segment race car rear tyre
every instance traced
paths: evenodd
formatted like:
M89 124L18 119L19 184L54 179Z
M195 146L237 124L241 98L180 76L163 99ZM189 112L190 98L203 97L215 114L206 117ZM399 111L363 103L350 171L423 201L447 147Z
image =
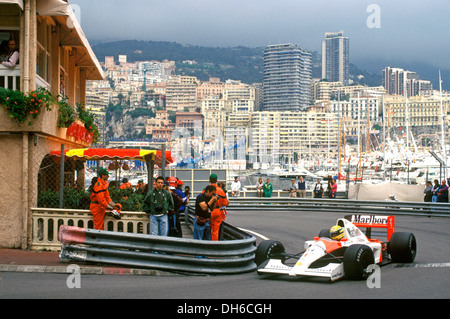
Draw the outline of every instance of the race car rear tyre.
M345 252L343 260L344 270L345 275L350 279L354 279L358 280L367 278L369 274L367 270L370 265L374 264L374 254L371 248L368 246L360 244L356 244L348 247Z
M283 244L278 241L272 240L263 240L258 246L255 252L255 258L254 260L257 266L258 265L271 258L278 258L283 259L283 254L285 253L285 249L283 245Z
M417 246L416 239L413 233L403 232L394 232L390 238L389 247L389 252L391 256L392 261L395 262L410 263L414 261L416 254L417 250Z

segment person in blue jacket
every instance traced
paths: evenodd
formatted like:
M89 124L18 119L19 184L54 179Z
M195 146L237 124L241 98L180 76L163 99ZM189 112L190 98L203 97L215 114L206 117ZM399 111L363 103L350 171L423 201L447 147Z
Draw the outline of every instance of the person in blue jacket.
M189 202L189 200L185 193L182 190L183 182L179 180L178 178L176 188L172 191L183 200L177 212L174 212L174 216L176 217L174 223L175 221L176 236L178 237L182 237L182 232L180 218L181 214L183 214Z

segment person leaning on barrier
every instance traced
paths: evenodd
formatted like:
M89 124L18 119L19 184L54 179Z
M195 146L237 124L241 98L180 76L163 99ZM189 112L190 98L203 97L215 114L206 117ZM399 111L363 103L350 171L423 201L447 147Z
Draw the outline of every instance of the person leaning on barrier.
M143 211L150 215L150 234L153 235L168 236L168 212L173 210L174 204L172 196L169 191L163 189L164 183L164 179L162 176L158 176L155 181L155 188L148 191L144 199L143 206Z
M215 207L218 199L216 195L216 187L212 185L208 185L201 194L198 195L196 199L195 210L195 215L193 231L193 238L201 240L211 240L211 230L210 226L211 212Z

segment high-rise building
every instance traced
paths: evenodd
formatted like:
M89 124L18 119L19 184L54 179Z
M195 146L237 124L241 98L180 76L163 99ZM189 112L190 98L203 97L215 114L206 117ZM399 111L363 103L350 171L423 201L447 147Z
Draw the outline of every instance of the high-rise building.
M263 94L264 98L263 103L263 110L270 111L296 111L303 110L311 104L311 85L312 77L311 54L296 45L290 44L280 44L278 45L269 45L264 51L264 71Z
M385 67L382 71L382 85L386 90L387 94L394 95L405 95L405 88L407 97L419 95L421 91L431 90L432 86L431 82L426 80L420 80L419 76L416 72L404 70L405 69L399 68Z
M340 32L325 33L325 39L322 43L322 79L326 79L331 82L340 82L345 85L349 85L349 38L344 36L343 31L338 31Z

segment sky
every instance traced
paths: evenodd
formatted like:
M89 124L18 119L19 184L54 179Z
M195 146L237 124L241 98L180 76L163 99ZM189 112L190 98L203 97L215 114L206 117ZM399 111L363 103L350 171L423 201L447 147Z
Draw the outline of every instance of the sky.
M81 26L89 41L141 40L166 41L212 47L232 47L237 46L264 47L270 44L293 43L309 51L321 52L321 43L326 32L344 31L350 42L350 63L359 63L359 61L384 60L394 63L398 61L415 61L429 64L437 68L450 70L450 0L248 0L72 0L68 2L77 8Z

